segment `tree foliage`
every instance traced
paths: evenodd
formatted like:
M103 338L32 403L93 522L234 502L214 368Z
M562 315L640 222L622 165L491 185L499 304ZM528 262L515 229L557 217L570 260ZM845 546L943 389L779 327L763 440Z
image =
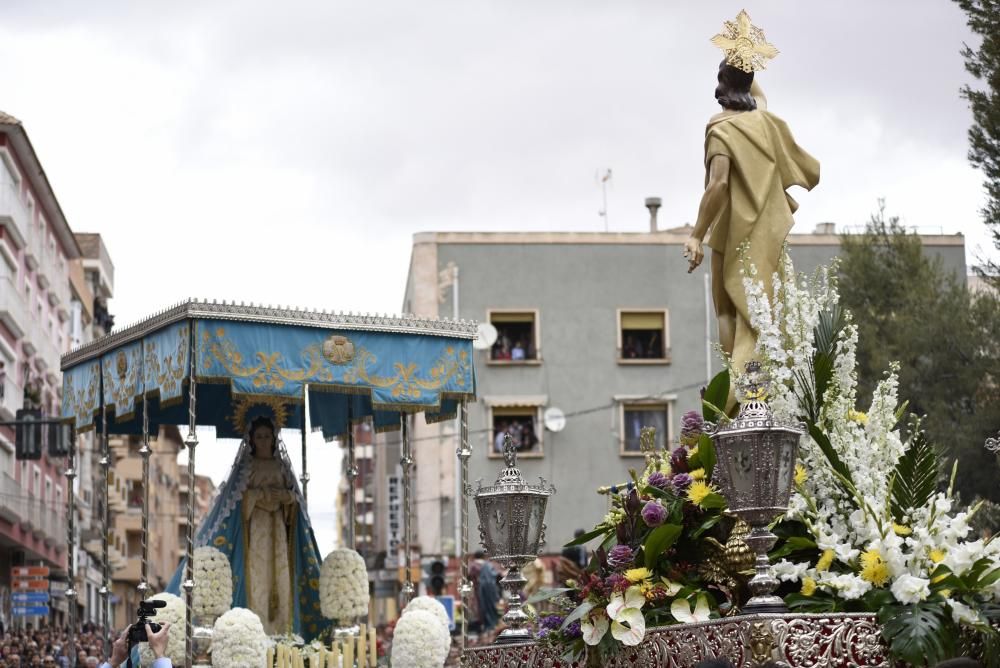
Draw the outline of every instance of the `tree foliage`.
M973 117L973 122L969 130L970 149L969 154L970 162L984 172L987 201L983 211L984 222L990 229L995 247L1000 249L1000 0L955 0L968 16L968 26L983 40L977 50L965 44L962 51L967 71L980 82L984 84L983 88L976 88L966 85L961 90L961 95L969 102ZM995 284L1000 285L1000 263L990 262L988 268Z
M919 235L907 233L895 218L886 219L883 203L869 221L866 234L843 236L840 268L842 304L853 314L853 322L858 326L859 406L869 403L875 386L891 362L899 361L900 399L909 402L908 410L921 416L929 442L949 458L958 458L959 470L956 488L963 500L970 501L977 496L1000 502L1000 485L995 484L1000 470L996 456L984 449L985 439L1000 430L1000 302L993 293L970 294L963 277L956 276L924 253Z

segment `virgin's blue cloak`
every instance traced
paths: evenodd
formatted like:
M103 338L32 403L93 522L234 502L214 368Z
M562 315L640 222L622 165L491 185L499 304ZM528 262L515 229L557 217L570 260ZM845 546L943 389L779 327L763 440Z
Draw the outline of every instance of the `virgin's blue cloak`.
M211 544L229 558L233 576L233 594L232 607L248 607L245 576L246 572L245 561L248 543L247 526L243 519L243 497L250 476L252 455L245 439L241 445L231 472L221 487L210 511L201 524L195 537L195 548ZM291 548L293 577L292 588L292 632L302 636L307 642L322 634L324 638L332 622L322 617L320 610L319 591L320 565L322 560L306 509L305 503L282 440L278 439L275 456L280 457L287 487L294 493L297 503ZM182 596L180 585L183 580L186 563L186 558L181 561L167 588L168 592Z

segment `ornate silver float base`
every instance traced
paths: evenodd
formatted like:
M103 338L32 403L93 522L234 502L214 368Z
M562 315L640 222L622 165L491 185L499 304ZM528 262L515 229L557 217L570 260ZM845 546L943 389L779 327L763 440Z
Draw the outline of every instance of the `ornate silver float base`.
M782 615L762 614L737 616L700 623L661 627L648 630L644 641L637 647L624 649L619 655L601 664L606 668L688 668L705 659L726 658L739 668L749 668L770 660L777 660L793 668L889 668L891 664L881 638L880 629L874 614L820 614ZM560 652L525 643L468 649L466 653L469 668L587 668L587 659L570 662L562 658Z

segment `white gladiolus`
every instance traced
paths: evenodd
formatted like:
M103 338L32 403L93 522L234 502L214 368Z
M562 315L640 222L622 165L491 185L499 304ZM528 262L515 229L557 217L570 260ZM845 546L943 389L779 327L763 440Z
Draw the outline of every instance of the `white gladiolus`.
M450 636L443 630L438 618L429 610L417 609L403 613L396 626L394 632L391 651L391 665L395 667L408 668L442 668L447 658L450 646Z
M849 493L844 489L820 446L807 434L800 442L800 463L808 473L801 490L792 496L787 517L807 525L820 550L834 553L833 567L819 574L814 563L781 561L776 567L776 575L787 582L813 577L818 589L847 600L861 598L873 585L859 576L858 558L865 551L876 549L890 576L886 586L901 605L923 600L929 595L929 581L938 561L960 575L983 557L1000 567L1000 545L965 540L970 531L966 512L952 512L952 500L944 493L936 493L924 507L906 509L902 526L891 521L889 480L906 447L898 432L898 366L893 365L875 389L867 413L858 413L856 357L858 331L848 318L834 345L836 360L818 421L841 462L849 469L855 489ZM814 380L812 362L816 347L814 331L823 313L830 313L839 302L834 269L823 268L811 279L796 275L786 254L780 272L774 276L774 294L766 295L753 267L747 267L744 278L751 323L759 333L756 353L773 380L768 402L778 418L795 419L801 414L797 393L803 392L798 379ZM956 616L967 616L960 603L951 609ZM1000 581L991 593L1000 598Z
M158 608L155 616L150 620L160 624L167 622L171 624L168 634L168 640L166 654L174 665L184 665L185 657L185 645L186 607L183 599L175 595L167 593L160 593L151 597L152 600L161 600L166 601L166 607ZM147 643L139 643L141 665L151 665L155 658Z
M929 579L916 577L908 574L904 574L895 580L891 587L891 591L896 600L904 604L911 604L919 602L926 599L930 594L929 586L930 582Z
M204 546L196 549L194 553L194 574L193 609L195 617L217 617L230 609L232 602L232 588L233 582L230 564L226 556L213 546Z
M319 593L322 614L326 619L341 620L350 620L368 614L369 596L368 576L364 560L356 551L348 549L335 549L321 563Z
M215 621L212 643L212 668L244 668L263 665L266 657L267 638L259 617L250 610L243 608L232 608ZM183 661L179 664L175 662L175 665L183 665Z

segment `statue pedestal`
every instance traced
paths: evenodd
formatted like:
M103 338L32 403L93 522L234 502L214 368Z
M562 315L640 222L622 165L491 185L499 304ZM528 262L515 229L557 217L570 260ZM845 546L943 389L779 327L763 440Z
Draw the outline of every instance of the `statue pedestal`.
M602 663L607 668L688 668L705 659L726 658L738 668L748 668L769 660L777 660L793 668L890 668L891 663L881 637L881 630L874 614L759 614L731 617L693 624L683 624L649 629L643 642L636 647L626 648L612 660ZM467 650L468 666L472 668L506 668L515 666L529 668L588 668L586 658L572 663L565 661L557 651L526 643L478 647Z

